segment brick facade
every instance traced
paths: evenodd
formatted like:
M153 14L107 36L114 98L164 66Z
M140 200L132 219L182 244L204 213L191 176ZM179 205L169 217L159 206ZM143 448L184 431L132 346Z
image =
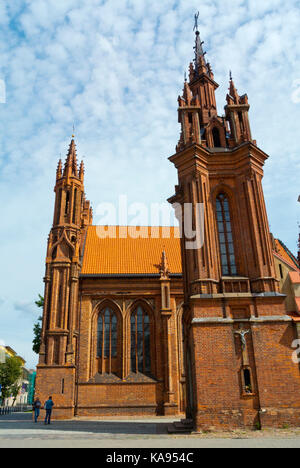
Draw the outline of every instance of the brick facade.
M299 365L292 362L292 344L296 336L296 328L291 317L287 316L284 304L285 296L280 293L279 282L276 276L273 250L262 187L263 167L268 157L252 139L248 113L250 107L247 95L239 96L231 75L224 118L218 117L214 95L218 86L215 82L211 67L206 61L197 30L194 63L190 65L190 81L184 84L183 98L179 98L179 118L182 128L181 137L175 153L170 159L178 171L178 183L175 196L170 199L170 203L180 206L183 218L188 205L192 206L193 220L197 220L197 207L200 203L203 208L203 244L193 250L187 247L189 239L184 233L181 241L184 279L185 313L184 312L186 353L190 361L187 365L187 414L194 419L196 431L211 428L227 428L259 425L266 426L299 425L300 395Z
M43 401L51 394L56 404L54 417L63 419L75 416L134 415L177 415L186 412L188 418L193 418L195 429L265 426L298 425L300 413L300 386L299 365L292 363L292 341L298 337L295 324L286 312L275 269L273 250L262 187L263 169L267 157L252 138L248 113L249 107L248 96L239 96L231 76L224 117L218 116L215 95L217 85L210 65L206 62L198 30L196 31L195 63L190 65L190 80L185 82L183 96L179 98L179 118L182 130L176 152L170 159L178 171L178 183L175 196L169 200L183 216L188 206L192 206L192 226L199 233L201 228L203 240L192 249L187 247L189 241L184 224L182 240L170 241L159 235L157 240L123 241L118 228L116 240L99 243L92 222L92 212L84 194L84 169L82 163L78 171L75 143L72 139L64 169L60 160L57 173L54 219L48 243L45 282L45 301L40 359L37 375L36 393ZM203 207L203 223L199 228L198 205Z

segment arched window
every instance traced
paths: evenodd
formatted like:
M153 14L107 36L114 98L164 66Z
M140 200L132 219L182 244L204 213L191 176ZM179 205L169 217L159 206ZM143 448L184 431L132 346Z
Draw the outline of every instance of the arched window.
M69 190L66 194L66 198L65 211L65 216L69 214L70 204L70 194Z
M73 217L72 221L74 225L76 222L76 214L77 198L77 187L74 191L73 209Z
M221 142L219 129L216 127L214 127L212 131L213 140L214 144L214 147L218 148L221 147Z
M222 268L222 274L225 276L236 276L237 272L234 247L230 212L229 203L228 199L224 193L220 193L216 201L217 214L218 232L219 236L220 252Z
M139 373L150 374L151 372L150 342L150 321L148 313L139 305L132 314L131 317L131 371L135 373Z
M117 317L114 311L107 306L100 314L98 318L98 329L97 352L97 357L100 358L109 359L117 357Z
M56 224L59 224L60 222L61 207L62 195L62 189L59 189L58 199L57 208L57 213Z

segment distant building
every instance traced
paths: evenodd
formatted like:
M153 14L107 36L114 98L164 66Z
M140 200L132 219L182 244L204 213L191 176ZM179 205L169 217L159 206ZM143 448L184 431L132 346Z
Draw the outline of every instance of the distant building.
M22 364L22 374L18 382L20 389L17 397L15 401L13 395L4 402L4 406L22 405L31 404L32 396L29 399L29 391L30 395L34 395L34 386L32 390L33 381L35 384L35 377L33 380L33 375L36 374L33 370L29 370L25 367L26 361L14 351L11 347L7 346L0 346L0 363L11 357L17 357L21 360Z
M295 321L300 323L300 271L298 262L296 258L285 245L282 241L275 239L274 244L274 255L276 272L277 278L280 283L280 291L286 295L285 304L287 313L292 316Z

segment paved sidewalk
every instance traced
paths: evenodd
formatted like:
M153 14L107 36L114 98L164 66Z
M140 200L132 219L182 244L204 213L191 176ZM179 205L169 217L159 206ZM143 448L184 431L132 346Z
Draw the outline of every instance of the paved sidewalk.
M38 425L31 421L31 414L18 414L0 417L0 448L50 448L54 447L75 448L158 448L247 448L261 448L265 447L276 448L300 448L300 430L255 431L235 431L230 433L216 434L190 435L192 436L181 435L171 436L167 434L167 427L174 419L161 418L153 419L111 419L107 420L81 419L69 421L55 421L49 426L43 425L43 411Z

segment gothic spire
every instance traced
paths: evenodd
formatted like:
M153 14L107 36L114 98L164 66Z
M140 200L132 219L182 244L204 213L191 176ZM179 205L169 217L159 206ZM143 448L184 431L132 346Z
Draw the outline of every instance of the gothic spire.
M62 160L60 159L58 164L57 171L57 180L59 180L62 176Z
M77 159L76 146L74 138L73 134L69 149L67 157L65 164L64 172L64 176L68 174L72 176L78 177L78 170Z
M85 170L84 167L84 163L85 162L81 161L79 173L79 177L82 182L83 182L84 178L84 174Z
M230 70L230 85L229 89L230 97L234 99L235 104L239 104L240 98L240 97L235 86L233 79L232 73Z
M196 75L200 74L204 72L208 72L207 67L206 59L205 58L206 52L204 52L203 47L204 42L201 39L198 25L199 13L195 15L195 23L194 30L196 30L196 37L194 51L195 49L195 69Z

